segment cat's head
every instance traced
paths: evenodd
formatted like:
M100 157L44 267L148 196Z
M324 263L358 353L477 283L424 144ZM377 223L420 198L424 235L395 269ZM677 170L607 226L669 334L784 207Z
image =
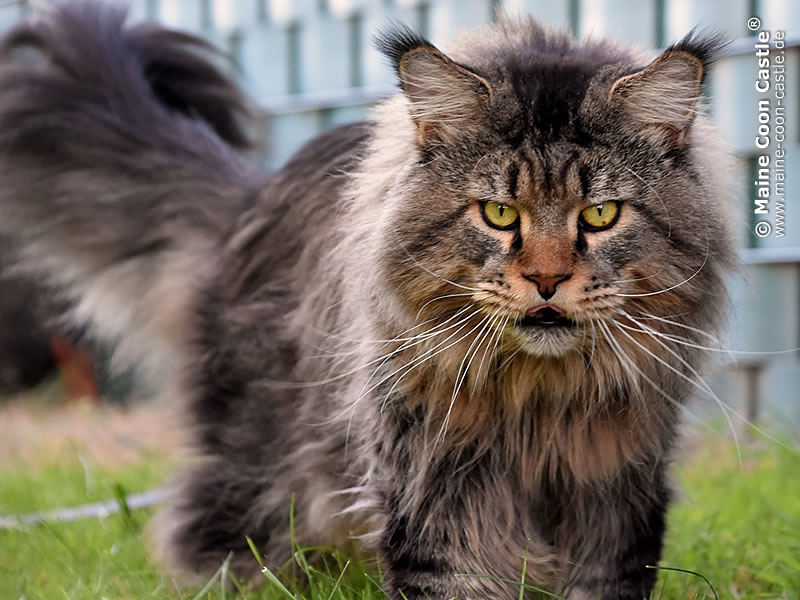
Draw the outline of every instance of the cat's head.
M475 311L476 335L503 329L501 345L536 355L559 356L575 351L588 353L589 343L607 327L639 327L633 319L676 319L702 328L714 328L724 292L720 274L733 263L728 211L717 171L724 168L700 100L708 68L722 45L717 37L691 34L650 61L608 42L573 42L567 35L547 31L530 19L491 27L464 39L449 56L407 29L396 29L381 36L377 43L395 66L404 94L377 111L381 140L373 147L383 158L368 158L361 178L375 178L379 168L393 169L381 190L380 242L376 260L410 323L432 319L435 324L458 313L452 324Z

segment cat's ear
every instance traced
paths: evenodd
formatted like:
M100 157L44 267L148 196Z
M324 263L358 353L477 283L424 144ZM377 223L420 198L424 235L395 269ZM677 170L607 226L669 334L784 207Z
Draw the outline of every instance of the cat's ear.
M714 34L697 36L693 30L684 39L662 52L650 65L639 71L622 77L613 84L609 95L611 102L620 106L624 114L644 131L653 142L665 148L676 148L686 145L697 110L697 104L702 94L705 77L713 61L722 51L727 44L721 36Z
M450 59L426 40L405 27L397 26L376 36L375 42L379 50L391 60L400 80L401 86L410 103L411 115L417 129L417 141L422 147L451 142L483 120L493 94L491 86L483 77Z

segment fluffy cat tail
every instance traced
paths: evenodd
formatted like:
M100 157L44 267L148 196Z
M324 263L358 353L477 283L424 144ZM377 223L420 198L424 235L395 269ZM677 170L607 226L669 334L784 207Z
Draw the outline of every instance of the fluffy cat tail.
M75 319L118 349L115 357L163 366L164 354L188 338L189 305L204 276L210 275L219 241L256 191L259 182L236 150L248 143L239 123L246 104L237 89L212 62L211 48L198 38L152 25L125 26L126 11L117 6L71 1L51 9L44 17L17 25L0 42L0 235L13 243L16 270L36 275L67 297Z

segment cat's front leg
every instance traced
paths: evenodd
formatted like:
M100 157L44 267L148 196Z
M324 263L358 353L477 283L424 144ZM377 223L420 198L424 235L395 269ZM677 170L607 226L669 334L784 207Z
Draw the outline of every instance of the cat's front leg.
M485 513L474 516L484 520L484 527L466 513L468 504L461 504L457 498L448 498L438 507L429 505L416 516L410 516L395 501L389 504L382 546L382 552L386 573L387 592L393 600L474 600L510 600L518 597L522 563L525 547L507 538L499 544L502 533L494 525L495 514Z
M379 481L384 523L381 542L381 553L386 572L387 593L394 600L425 600L473 599L510 600L519 596L519 582L530 541L518 525L519 513L510 484L498 471L488 455L483 456L467 447L438 452L432 457L424 453L424 443L407 431L394 438L382 458ZM529 562L528 575L533 575L536 568Z
M421 600L425 599L444 600L452 598L466 599L474 596L465 577L467 570L459 566L466 562L463 549L455 546L446 531L457 527L454 520L449 524L442 522L435 532L427 531L423 534L419 523L395 510L387 514L387 525L382 545L383 560L385 565L387 594L394 600Z
M571 551L574 568L570 571L566 597L570 600L641 600L649 598L656 582L658 570L654 568L660 560L664 537L666 512L672 496L666 480L664 461L659 460L652 464L644 463L635 467L631 466L614 487L589 492L574 505L582 507L579 524L573 526L571 534L576 542Z

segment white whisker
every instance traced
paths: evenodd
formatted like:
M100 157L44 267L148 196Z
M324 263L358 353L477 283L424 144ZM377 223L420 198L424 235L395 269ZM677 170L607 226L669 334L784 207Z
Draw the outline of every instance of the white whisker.
M395 382L390 389L385 398L382 407L385 405L394 390L403 378L416 368L439 354L464 340L481 326L492 315L486 315L477 325L460 338L453 342L443 348L440 347L459 332L463 327L460 328L453 334L433 348L396 370L369 390L372 390L383 382L397 374L404 369L408 369ZM435 350L438 350L432 354L429 354Z
M618 330L649 356L692 385L696 388L715 400L720 408L732 434L735 444L740 465L743 465L742 459L741 448L735 428L726 410L726 405L722 402L696 370L684 359L661 342L656 338L650 335L650 337L676 358L696 377L702 382L702 385L697 381L689 377L684 373L658 356L628 333L617 322L612 320L612 324L616 326Z
M584 372L584 376L588 370L591 366L595 351L596 343L596 328L594 323L594 319L590 318L589 323L592 328L591 343L592 341L590 355L586 366Z
M657 385L650 380L635 364L626 354L604 321L598 321L597 324L599 329L604 335L612 350L619 360L621 366L627 373L628 377L628 381L632 383L636 388L638 393L638 381L633 372L635 370L638 374L642 376L654 386L660 390Z
M686 341L686 338L653 330L653 334L663 339L679 344L697 349L711 352L715 352L727 354L736 354L756 356L793 354L794 353L800 352L800 347L785 350L767 351L732 350L707 346Z
M373 372L367 379L358 396L350 405L335 418L340 418L350 411L350 416L348 420L346 439L349 439L349 433L356 407L362 399L392 377L407 367L411 366L409 372L415 367L414 363L440 347L466 327L471 319L482 312L480 306L476 311L468 315L448 329L461 325L456 331L420 356L414 358L408 363L403 365L367 389L364 389L369 383L381 367L392 355L396 354L399 350L386 357L379 357L384 360ZM404 373L398 380L387 395L387 400L397 383L408 373ZM440 335L447 330L437 332L436 336ZM463 337L453 343L458 343ZM438 352L432 355L435 356Z
M475 296L476 292L466 292L464 293L450 294L437 297L433 299L428 301L421 307L416 315L415 320L419 319L420 315L426 307L434 302L450 298L461 297L470 297ZM482 292L489 294L493 294L492 290L485 290Z
M718 337L703 330L681 323L671 320L668 318L656 316L645 312L643 315L650 319L655 320L671 325L690 331L697 333L715 342L720 342ZM621 312L636 322L640 320L637 315L637 319L634 319L624 311Z
M505 329L506 324L511 317L511 314L501 317L502 321L495 329L496 330L493 334L496 338L493 345L493 339L490 337L479 364L472 392L474 394L481 376L481 372L490 347L491 347L491 351L490 356L494 356L495 351ZM488 363L487 365L486 377L484 379L485 387L488 383L490 367Z
M325 379L307 382L302 382L282 381L263 378L259 380L274 385L292 389L297 388L306 388L329 384L356 373L362 369L381 361L407 348L423 342L432 337L457 326L457 323L441 331L435 331L439 326L432 332L428 332L409 338L406 344L413 340L410 346L406 345L386 355L381 356L352 369ZM463 308L457 313L445 322L445 324L466 310L474 306L474 305ZM474 314L479 313L482 309L478 308Z
M703 261L699 268L689 277L679 283L664 289L652 292L633 294L624 294L618 293L613 295L620 297L643 297L652 296L668 292L677 288L689 282L700 273L705 266L709 257L710 245L707 240L706 254Z
M737 451L741 466L741 451L737 434L728 414L729 412L740 419L746 424L768 439L795 453L800 454L796 449L782 442L777 438L768 433L748 419L731 406L720 399L694 369L673 351L652 335L660 333L650 328L646 331L628 327L621 323L616 324L634 331L651 335L651 337L669 352L681 360L703 383L707 389L703 390L712 397L716 401L723 413L730 427L737 447ZM627 315L626 316L638 325L644 327L648 327Z
M483 312L483 308L477 307L474 311L454 324L427 337L419 342L399 348L395 351L386 356L380 357L382 361L369 377L365 383L365 388L374 376L389 359L401 351L438 336L452 329L457 328L454 332L431 349L427 350L422 356L434 350L451 339L467 326L471 319ZM368 393L374 389L388 378L391 377L404 367L400 368L364 392ZM356 401L360 400L365 394L361 393ZM412 361L417 359L422 357L415 357Z
M440 431L436 439L443 441L454 405L459 391L469 372L469 368L486 336L489 331L494 331L490 328L494 319L498 317L503 309L503 307L498 307L495 312L491 314L491 319L486 322L466 351L457 371L451 401ZM467 360L470 355L471 351L473 356ZM474 346L475 350L472 351Z
M446 282L459 288L475 292L485 291L479 288L466 286L459 284L440 275L435 273L426 267L410 254L404 246L403 249L407 255L414 263L414 264L427 273L436 278Z

